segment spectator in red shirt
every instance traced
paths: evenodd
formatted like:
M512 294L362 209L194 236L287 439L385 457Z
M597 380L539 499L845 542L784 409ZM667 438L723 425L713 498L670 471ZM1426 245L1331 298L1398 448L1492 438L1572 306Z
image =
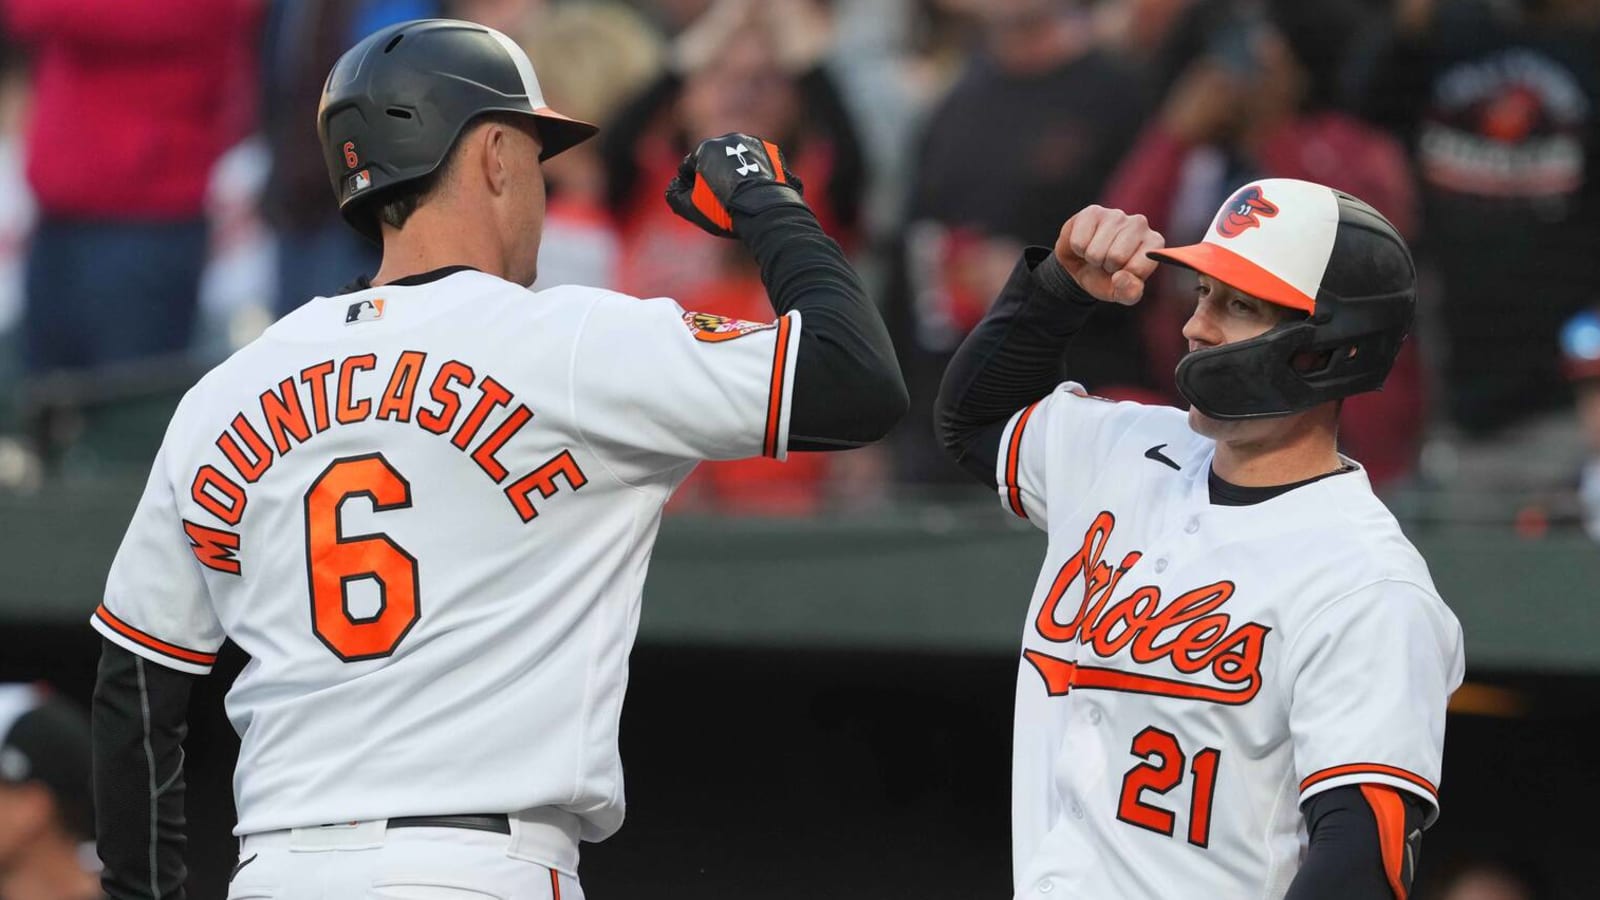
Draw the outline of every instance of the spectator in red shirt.
M1193 42L1191 58L1168 90L1159 114L1148 124L1106 188L1105 205L1144 212L1173 245L1197 241L1215 210L1240 184L1256 178L1287 177L1323 183L1367 199L1410 239L1417 237L1417 198L1404 148L1391 137L1336 108L1338 72L1363 18L1352 0L1273 0L1260 17L1238 2L1197 3L1173 34L1176 43ZM1375 485L1392 481L1413 469L1422 434L1422 377L1416 341L1408 341L1383 390L1347 400L1341 418L1340 449L1362 462ZM1143 318L1147 359L1166 391L1174 390L1170 375L1186 347L1175 338L1193 306L1193 277L1165 271L1157 279Z
M832 23L817 0L718 0L674 41L672 65L621 110L601 134L607 189L623 242L614 283L619 290L643 297L670 296L689 309L743 320L770 321L774 315L754 262L741 247L704 241L696 228L670 212L658 186L671 178L684 154L702 139L734 131L761 134L779 144L824 229L852 253L865 177L862 151L833 79L820 66ZM794 454L783 464L767 460L721 462L700 467L677 495L676 509L699 506L726 512L799 515L817 511L833 490L845 497L882 486L873 448L842 454Z
M193 329L199 278L207 247L202 202L212 164L247 130L252 99L250 45L260 0L0 0L0 28L33 53L35 93L26 138L26 174L38 205L39 221L29 250L24 328L27 365L33 371L80 367L185 350Z

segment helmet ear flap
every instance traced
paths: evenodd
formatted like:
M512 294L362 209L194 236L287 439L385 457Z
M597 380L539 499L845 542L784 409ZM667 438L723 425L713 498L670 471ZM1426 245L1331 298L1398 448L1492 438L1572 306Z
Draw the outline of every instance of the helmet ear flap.
M1178 364L1175 375L1179 390L1194 407L1211 419L1236 420L1283 416L1308 408L1317 402L1309 385L1294 372L1294 358L1312 350L1314 328L1307 319L1283 324L1257 337L1189 353Z

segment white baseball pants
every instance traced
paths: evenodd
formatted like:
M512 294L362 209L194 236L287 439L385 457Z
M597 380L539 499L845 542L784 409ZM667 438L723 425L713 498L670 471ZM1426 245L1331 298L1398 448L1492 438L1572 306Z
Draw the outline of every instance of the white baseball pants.
M436 827L387 828L384 819L350 824L291 829L243 836L238 866L229 886L228 900L583 900L584 895L576 874L576 843L567 851L557 843L554 851L546 846L551 833L531 834L514 820L512 835L458 828Z

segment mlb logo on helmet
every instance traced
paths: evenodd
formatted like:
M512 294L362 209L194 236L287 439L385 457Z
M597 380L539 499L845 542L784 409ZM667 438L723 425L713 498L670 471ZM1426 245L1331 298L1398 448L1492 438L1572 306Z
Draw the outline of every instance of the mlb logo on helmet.
M353 303L348 307L345 321L347 325L359 322L377 320L383 316L385 303L384 299L374 299L372 300L364 300Z
M371 187L372 182L370 175L370 170L364 169L351 176L350 189L350 194L353 195L361 191Z

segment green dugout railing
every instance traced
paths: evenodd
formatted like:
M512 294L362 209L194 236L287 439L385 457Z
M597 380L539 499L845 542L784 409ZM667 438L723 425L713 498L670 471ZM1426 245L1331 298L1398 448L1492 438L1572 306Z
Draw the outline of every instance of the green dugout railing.
M1043 552L1043 537L1024 523L1012 522L975 490L969 504L904 503L884 512L813 520L669 518L662 529L646 589L639 640L654 643L908 650L935 653L1011 653L1018 644L1027 597ZM1600 672L1600 548L1575 530L1554 530L1536 539L1522 538L1506 527L1415 525L1407 529L1428 560L1436 582L1465 627L1469 667L1479 671ZM9 630L27 623L85 621L97 602L107 569L138 496L139 481L53 485L30 495L0 495L0 626Z

